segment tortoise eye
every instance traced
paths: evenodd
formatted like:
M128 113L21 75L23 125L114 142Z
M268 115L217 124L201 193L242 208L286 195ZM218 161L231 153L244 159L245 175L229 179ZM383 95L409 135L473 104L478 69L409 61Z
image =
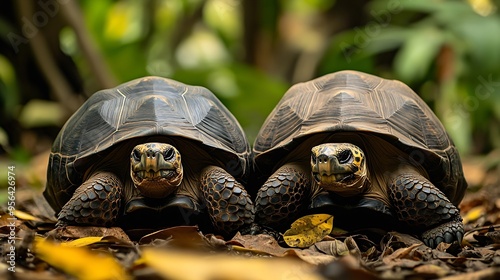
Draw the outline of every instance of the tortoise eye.
M134 149L132 153L132 156L135 161L140 161L141 159L141 154L138 150Z
M337 157L339 161L340 164L344 164L349 162L352 157L352 152L349 150L345 150L341 152L340 152Z
M175 149L168 149L168 150L164 152L164 158L165 160L169 160L173 158L175 153L174 150Z

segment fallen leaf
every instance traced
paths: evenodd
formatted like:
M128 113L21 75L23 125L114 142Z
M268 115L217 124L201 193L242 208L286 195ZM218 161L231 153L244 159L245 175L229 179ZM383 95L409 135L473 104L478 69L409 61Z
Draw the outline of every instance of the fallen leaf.
M283 256L288 249L281 247L278 243L273 237L266 234L250 235L242 235L238 233L229 241L225 243L228 245L237 250L241 250L242 251L247 250L250 252L257 254L267 254L275 256ZM233 246L232 244L237 244Z
M146 244L152 244L156 241L156 245L166 245L171 247L188 248L210 248L211 245L208 239L199 231L198 227L194 226L177 226L174 227L163 229L144 236L139 240L139 244L143 245Z
M0 233L4 233L8 234L12 231L13 227L15 228L19 227L22 223L22 221L17 219L16 218L11 216L8 214L2 214L4 215L0 215ZM16 230L18 229L13 229Z
M130 279L129 275L128 275L119 263L110 255L95 252L83 247L74 247L62 246L61 244L46 240L42 238L36 238L34 248L36 256L40 259L70 275L74 276L78 279L93 279L97 280L122 279Z
M244 279L248 280L283 279L319 280L324 278L315 273L315 267L309 264L293 258L246 258L232 255L220 254L199 254L192 252L185 252L168 250L163 250L156 248L150 247L144 249L141 262L152 268L159 273L160 276L166 279L200 280L219 279Z
M120 240L113 236L92 236L88 237L85 237L69 241L60 242L62 246L73 247L83 247L88 246L94 244L113 244L132 245L132 243L128 241Z
M466 280L487 279L500 279L500 268L498 267L493 267L489 268L486 268L479 271L470 272L466 273L461 273L454 275L441 278L441 280Z
M486 207L483 205L478 206L474 207L467 212L463 217L463 223L466 224L473 222L477 220L481 217L486 213Z
M312 245L316 242L320 241L332 231L333 225L333 221L334 217L331 215L325 214L315 214L302 217L292 223L291 228L285 232L283 236L285 241L288 246L293 247L306 248Z
M377 276L370 272L360 267L360 260L350 255L339 258L339 259L319 268L320 273L327 279L352 279L375 280L380 280Z
M297 257L302 260L310 264L315 265L322 265L327 264L337 259L335 258L337 257L330 255L326 255L320 252L310 249L297 249L293 248L295 249L290 249L286 252L285 256L290 256Z
M349 251L349 254L358 258L358 260L361 256L361 251L358 246L356 242L352 236L350 236L346 238L344 242Z
M331 241L321 241L316 243L311 247L316 250L325 254L331 255L337 257L346 256L344 255L349 255L349 249L345 243L339 240L335 240Z
M38 218L32 215L20 210L15 210L14 214L18 219L23 220L30 221L34 221L41 222L41 219Z
M98 237L99 236L91 236L89 237L85 237L77 239L70 241L62 242L61 244L62 246L73 247L81 247L88 246L88 245L96 243L102 240L103 238L102 236Z
M109 237L114 237L119 240L126 242L131 242L127 234L119 227L110 227L112 228L105 227L83 226L66 226L64 227L58 227L48 233L48 236L57 239L55 240L66 239L76 239L80 238L96 236Z
M417 243L419 244L415 244L411 245L408 247L398 249L391 254L383 258L383 262L386 264L390 264L394 262L396 260L398 260L407 258L414 249L422 245L421 243Z
M431 278L429 277L435 278L439 278L445 276L449 273L449 269L447 269L444 267L439 266L432 264L424 264L414 268L413 270L418 273L418 274L428 276L425 278Z

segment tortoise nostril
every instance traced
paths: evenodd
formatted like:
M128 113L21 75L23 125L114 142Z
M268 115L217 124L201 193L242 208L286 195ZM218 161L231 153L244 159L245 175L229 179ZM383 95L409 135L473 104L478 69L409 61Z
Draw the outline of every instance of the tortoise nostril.
M329 157L325 155L322 155L318 156L318 159L320 163L327 163L329 161Z
M156 157L156 153L157 155L156 151L152 150L153 149L149 149L146 151L146 155L148 158L152 158Z

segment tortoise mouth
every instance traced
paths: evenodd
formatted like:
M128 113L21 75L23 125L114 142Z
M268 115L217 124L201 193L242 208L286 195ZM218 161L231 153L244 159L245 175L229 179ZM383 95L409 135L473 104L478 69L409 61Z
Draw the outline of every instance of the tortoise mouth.
M183 178L183 174L176 169L164 169L156 171L151 170L149 171L142 170L140 171L132 172L132 176L135 187L139 190L140 193L147 197L154 198L160 198L165 197L172 193L176 191L181 183Z
M329 174L321 174L317 172L313 173L313 177L317 184L322 188L327 191L336 193L345 196L349 196L358 194L364 191L367 185L367 180L366 176L362 176L355 174L351 173Z
M135 171L135 175L138 179L143 180L158 180L159 178L170 179L174 178L178 174L175 169L161 169L156 171L152 170L148 170L150 171L143 170Z
M313 177L316 182L321 185L326 185L334 183L341 184L349 184L355 181L356 180L356 176L352 173L345 173L327 174L325 173L321 174L318 172L313 172Z

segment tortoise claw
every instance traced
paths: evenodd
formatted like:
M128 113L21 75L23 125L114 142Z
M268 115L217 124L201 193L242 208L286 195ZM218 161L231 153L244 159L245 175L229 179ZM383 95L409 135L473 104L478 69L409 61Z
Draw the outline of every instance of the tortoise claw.
M464 233L462 222L459 220L455 220L442 224L423 233L422 238L425 244L430 247L433 248L437 247L438 244L443 242L450 243L457 241L461 243Z

